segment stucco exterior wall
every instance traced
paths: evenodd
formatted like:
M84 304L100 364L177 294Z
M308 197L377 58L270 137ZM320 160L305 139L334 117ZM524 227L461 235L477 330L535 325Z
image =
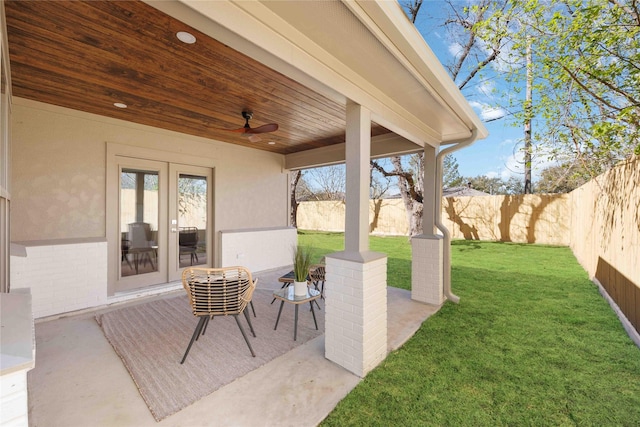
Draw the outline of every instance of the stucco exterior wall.
M214 230L263 227L278 227L288 225L287 207L288 199L287 173L282 169L282 156L127 122L18 98L14 98L12 133L13 164L12 173L12 208L11 241L106 237L106 143L115 143L179 154L186 154L205 159L208 166L214 169Z

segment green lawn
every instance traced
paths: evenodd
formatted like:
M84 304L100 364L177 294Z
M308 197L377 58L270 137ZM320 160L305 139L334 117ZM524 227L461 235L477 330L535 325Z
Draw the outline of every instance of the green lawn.
M640 426L640 351L628 337L614 314L577 262L568 248L530 245L468 241L455 241L452 245L452 289L461 299L460 304L446 303L437 314L427 320L412 339L392 354L348 395L323 422L323 426L415 426L419 425L484 426ZM388 254L389 285L410 289L410 246L406 237L371 237L370 249ZM343 249L343 234L301 232L299 240L317 248L318 256Z

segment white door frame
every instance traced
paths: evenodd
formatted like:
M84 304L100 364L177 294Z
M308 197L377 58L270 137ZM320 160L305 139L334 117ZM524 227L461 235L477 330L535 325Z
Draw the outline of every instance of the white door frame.
M205 177L207 182L207 203L206 220L207 224L206 231L206 259L204 264L197 264L201 267L212 266L213 260L213 235L212 231L213 219L213 172L211 168L194 166L174 163L169 163L169 205L168 228L169 244L167 245L168 251L168 282L180 280L184 269L179 266L179 238L178 227L187 224L178 224L178 180L181 174L197 175Z
M155 161L167 164L167 170L164 175L167 181L169 174L169 165L173 163L176 170L181 170L180 164L186 165L182 169L194 167L207 168L211 181L208 187L208 193L207 261L206 265L211 266L214 259L214 250L217 246L213 213L214 197L214 182L213 182L215 163L213 159L155 150L133 146L107 142L106 193L106 236L108 244L108 266L107 276L108 284L107 295L112 296L125 289L119 289L119 277L121 241L120 234L120 210L119 201L121 164L136 165L138 161ZM170 282L171 277L177 277L176 273L170 273L168 262L169 258L167 235L171 225L168 216L168 200L160 210L158 232L158 270L159 275L156 284ZM124 285L128 288L133 289L137 286L131 283L131 287ZM143 281L141 287L147 286ZM132 278L130 282L136 282ZM131 159L130 163L127 158Z

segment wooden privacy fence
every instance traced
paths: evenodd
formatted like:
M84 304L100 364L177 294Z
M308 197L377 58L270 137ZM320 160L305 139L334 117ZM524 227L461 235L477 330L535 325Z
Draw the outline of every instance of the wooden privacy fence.
M537 243L557 245L569 245L569 232L571 217L569 213L570 203L570 195L563 195L521 195L444 198L442 203L443 207L442 217L443 223L451 233L452 238L471 240L484 240L525 243Z
M571 226L570 247L578 260L592 277L597 278L636 330L640 331L640 159L636 156L601 175L571 193Z
M640 330L640 159L636 156L568 194L461 197L443 198L442 209L443 224L451 231L452 238L570 246L577 259L591 277L597 278L636 330ZM298 208L297 224L300 229L327 231L344 231L345 205L339 201L302 202ZM408 216L401 199L370 201L370 233L382 235L408 235Z
M571 217L570 213L571 203L571 195L528 195L443 198L442 219L454 239L483 240L562 245L569 246ZM342 201L317 201L313 202L302 202L298 208L297 225L302 229L325 231L344 231L345 221L345 207ZM408 217L401 199L370 201L370 233L380 235L408 235Z

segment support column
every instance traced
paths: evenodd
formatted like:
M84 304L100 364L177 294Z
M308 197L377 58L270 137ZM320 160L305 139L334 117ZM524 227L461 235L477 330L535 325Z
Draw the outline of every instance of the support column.
M425 145L424 152L424 174L423 179L424 189L422 226L423 234L412 237L412 299L434 305L440 305L444 302L443 275L443 237L436 234L435 220L437 214L435 206L437 198L442 196L440 190L442 183L436 181L436 149L429 145Z
M345 252L362 252L368 250L369 214L370 162L371 138L371 125L370 112L362 106L349 101L346 108L346 185L345 224Z
M346 132L346 188L345 251L328 255L326 259L325 346L325 357L359 376L363 377L387 356L387 293L386 273L387 255L369 251L369 174L371 122L370 113L366 108L348 101L346 112L347 127Z
M435 201L439 194L439 188L442 184L437 182L436 173L436 149L429 145L425 145L423 154L424 158L423 165L424 165L423 176L423 206L422 229L424 235L435 235L435 220L436 216L435 207Z
M363 253L360 259L351 258L352 253L341 252L326 256L325 327L325 357L357 375L363 377L385 359L387 352L387 258L385 254L370 252Z

